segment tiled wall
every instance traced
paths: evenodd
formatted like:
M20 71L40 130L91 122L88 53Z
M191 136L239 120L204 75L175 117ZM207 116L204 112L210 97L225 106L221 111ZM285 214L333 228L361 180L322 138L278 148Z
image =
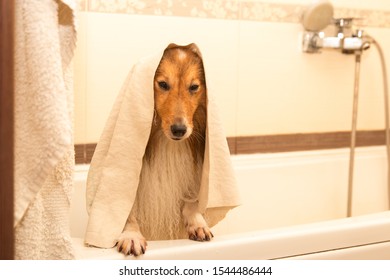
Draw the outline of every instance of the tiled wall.
M300 49L300 36L303 31L298 17L310 0L249 1L167 0L154 1L148 0L79 0L79 16L78 45L75 61L75 143L92 143L97 142L112 105L124 79L131 67L139 58L164 48L171 42L180 44L197 43L203 54L208 75L208 83L212 84L213 94L217 100L227 136L264 135L345 131L350 129L354 72L354 58L335 52L325 51L320 54L303 54ZM382 129L384 125L381 68L376 50L372 48L363 55L362 61L358 129L363 130ZM365 18L358 24L380 42L387 58L387 64L390 69L390 3L386 0L363 1L345 0L334 0L335 17L348 16Z

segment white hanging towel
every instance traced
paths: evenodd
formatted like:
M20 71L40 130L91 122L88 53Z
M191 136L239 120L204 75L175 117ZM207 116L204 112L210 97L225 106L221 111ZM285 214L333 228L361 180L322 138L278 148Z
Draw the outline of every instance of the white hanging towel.
M72 59L76 41L75 19L74 10L75 4L73 0L16 0L15 5L15 167L15 211L14 215L15 227L15 259L74 259L73 243L69 231L69 214L70 200L73 183L74 153L73 138L73 100Z

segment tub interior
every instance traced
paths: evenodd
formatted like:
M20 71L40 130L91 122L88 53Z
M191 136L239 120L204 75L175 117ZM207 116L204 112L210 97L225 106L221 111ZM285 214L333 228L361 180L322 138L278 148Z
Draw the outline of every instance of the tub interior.
M221 252L225 243L233 242L238 236L241 241L254 238L262 244L274 244L270 240L278 239L279 245L274 245L282 250L277 254L271 254L271 247L268 253L258 258L278 258L282 256L291 256L298 255L303 251L282 252L287 245L280 245L289 240L293 242L294 233L301 232L300 236L306 238L316 236L322 236L317 242L325 242L329 228L333 228L333 233L344 234L338 230L344 223L355 230L362 228L361 222L371 226L371 219L384 221L390 220L387 197L386 153L384 147L357 148L355 167L353 201L353 218L347 218L347 198L349 149L342 149L268 154L232 155L232 160L243 204L228 213L225 219L211 229L216 237L213 241L200 245L196 242L187 240L171 241L157 241L149 242L148 254L150 258L162 258L167 247L172 254L172 248L178 248L182 254L186 250L202 250L206 248ZM75 239L76 247L82 251L83 239L88 217L85 205L85 187L88 165L78 165L75 174L75 189L71 209L71 234ZM81 258L106 258L108 254L116 253L114 258L124 258L112 249L90 249L81 254ZM374 237L364 242L376 243ZM380 242L386 241L385 237L381 235ZM299 239L304 243L305 239Z

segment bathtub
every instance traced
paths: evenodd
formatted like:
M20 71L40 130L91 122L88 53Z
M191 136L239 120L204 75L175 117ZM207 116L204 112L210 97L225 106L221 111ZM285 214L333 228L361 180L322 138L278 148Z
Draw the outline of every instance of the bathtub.
M147 253L137 259L390 259L390 212L388 208L387 194L386 153L384 147L357 148L356 155L353 200L353 217L347 218L347 194L349 149L344 149L268 154L234 155L232 159L242 198L243 204L228 213L225 219L212 229L215 237L211 242L196 242L188 240L158 241L149 241ZM88 217L85 208L85 187L88 165L77 165L75 175L75 189L70 213L71 231L78 259L115 259L134 258L117 253L115 249L102 249L83 246L83 237Z

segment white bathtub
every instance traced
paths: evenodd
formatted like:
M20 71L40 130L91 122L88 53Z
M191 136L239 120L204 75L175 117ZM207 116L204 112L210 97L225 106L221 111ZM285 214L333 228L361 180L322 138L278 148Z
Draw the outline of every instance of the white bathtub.
M384 147L357 148L353 200L353 218L346 218L347 204L347 179L349 150L345 149L269 154L239 155L232 158L243 201L243 205L231 211L223 221L212 229L215 237L211 242L200 243L188 240L162 241L149 241L147 253L138 259L329 259L390 259L390 211L388 211L386 161ZM71 209L71 233L74 238L77 259L122 259L126 257L112 249L87 248L83 246L83 237L87 221L85 206L85 182L88 169L88 165L81 165L76 167L74 196Z

